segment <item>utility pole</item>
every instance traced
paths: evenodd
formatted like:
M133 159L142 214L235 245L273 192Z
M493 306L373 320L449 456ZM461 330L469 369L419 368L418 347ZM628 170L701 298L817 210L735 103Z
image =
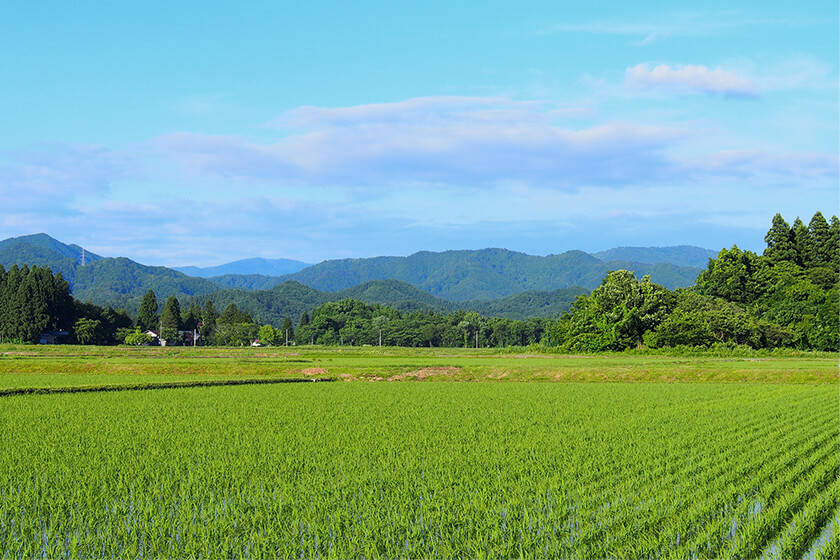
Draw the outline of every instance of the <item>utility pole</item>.
M478 330L476 330L475 337L475 348L478 348L478 340L479 334Z

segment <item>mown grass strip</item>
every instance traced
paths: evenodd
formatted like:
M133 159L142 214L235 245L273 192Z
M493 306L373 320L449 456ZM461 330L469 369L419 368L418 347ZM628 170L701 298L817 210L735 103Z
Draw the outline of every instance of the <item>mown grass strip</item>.
M223 380L156 383L124 384L116 384L93 386L45 387L14 388L10 389L0 389L0 397L19 395L73 393L146 390L218 386L237 385L250 385L288 383L319 382L331 382L336 380L332 378L278 378L276 379L233 379Z

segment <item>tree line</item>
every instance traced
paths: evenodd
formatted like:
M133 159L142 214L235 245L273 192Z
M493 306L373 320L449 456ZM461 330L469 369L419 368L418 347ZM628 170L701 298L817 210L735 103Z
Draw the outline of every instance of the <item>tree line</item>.
M0 265L0 341L36 342L44 331L68 331L68 341L84 344L143 344L152 341L145 331L154 331L170 343L184 342L182 333L199 332L203 344L240 346L255 343L267 345L295 344L454 347L498 347L534 345L572 352L620 351L631 348L708 347L720 344L756 348L787 347L828 351L840 349L840 304L837 297L840 280L840 223L835 215L828 221L818 211L806 226L798 217L791 226L777 213L765 238L767 246L762 255L737 248L723 249L701 274L693 288L670 290L625 270L610 271L597 289L576 299L570 310L557 319L526 319L487 318L474 311L435 312L425 311L401 312L391 307L349 299L326 303L302 314L295 324L286 316L280 327L258 324L251 314L231 303L219 313L210 299L182 308L176 296L169 296L161 308L153 289L145 293L135 322L123 311L73 300L66 280L46 268L12 266L7 273Z
M840 304L837 299L840 279L840 223L835 215L829 223L818 211L807 226L798 218L790 225L777 213L765 238L767 246L762 255L737 248L723 249L699 276L693 288L670 291L644 277L640 281L629 271L612 271L591 294L579 297L567 313L551 327L553 341L564 350L593 352L641 347L712 346L716 344L741 345L756 348L792 347L802 349L833 351L840 349Z
M71 296L69 285L60 273L53 274L49 267L12 265L8 271L0 265L0 342L37 343L45 332L59 333L70 342L85 344L112 344L118 341L118 331L128 329L133 325L133 321L125 311L81 302Z

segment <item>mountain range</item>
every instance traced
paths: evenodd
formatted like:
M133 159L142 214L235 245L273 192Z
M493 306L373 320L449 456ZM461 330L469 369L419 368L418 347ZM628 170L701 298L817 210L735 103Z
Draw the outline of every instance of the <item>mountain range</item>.
M203 296L194 296L185 302L201 304L209 298L219 310L234 302L238 307L251 313L259 323L280 325L286 316L296 321L304 311L310 312L316 307L328 302L351 299L384 305L406 312L418 311L448 313L459 309L475 311L485 316L502 317L514 319L557 317L567 310L578 296L590 291L579 287L564 288L548 292L524 292L492 300L473 300L457 302L436 297L407 283L396 280L374 280L337 292L320 291L295 281L286 281L269 290L246 291L242 290L222 290Z
M652 280L671 289L693 285L701 267L682 267L666 262L651 264L620 260L602 261L582 251L569 251L561 254L542 257L529 255L504 249L484 249L471 251L419 252L407 257L379 257L363 259L329 260L306 268L294 274L283 276L283 280L293 280L323 291L340 291L371 280L397 279L412 285L441 298L462 302L474 299L493 299L524 291L548 291L575 286L592 289L598 286L608 271L619 269L633 270L638 276L651 275Z
M567 309L576 296L596 287L609 270L632 269L637 276L650 275L653 281L670 288L691 286L714 252L696 247L619 248L592 255L578 250L542 257L501 249L490 249L416 253L407 257L384 257L332 260L313 265L286 259L247 259L195 271L203 275L224 274L199 278L173 268L144 265L123 257L107 258L84 250L85 264L81 263L83 248L65 244L43 233L0 240L0 265L26 264L48 266L68 279L75 298L101 305L109 305L135 313L146 290L153 289L161 302L171 294L188 303L212 299L218 308L233 302L263 322L273 324L287 316L296 320L300 314L326 302L346 298L389 305L405 311L422 310L445 312L459 308L474 310L485 315L516 318L557 316ZM281 270L294 270L286 274L272 274Z

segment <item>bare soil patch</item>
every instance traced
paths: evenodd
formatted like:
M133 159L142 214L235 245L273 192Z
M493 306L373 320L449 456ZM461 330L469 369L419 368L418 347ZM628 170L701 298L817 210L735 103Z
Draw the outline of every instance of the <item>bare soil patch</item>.
M409 378L414 378L418 380L424 380L430 377L445 376L449 376L454 375L460 372L462 368L451 366L444 366L442 367L427 367L393 376L388 379L392 381L403 380Z

